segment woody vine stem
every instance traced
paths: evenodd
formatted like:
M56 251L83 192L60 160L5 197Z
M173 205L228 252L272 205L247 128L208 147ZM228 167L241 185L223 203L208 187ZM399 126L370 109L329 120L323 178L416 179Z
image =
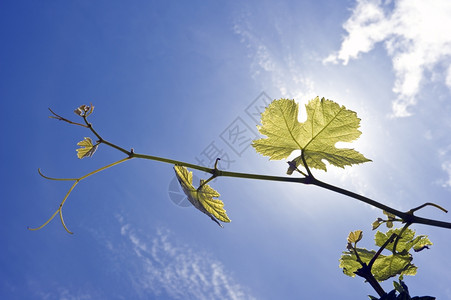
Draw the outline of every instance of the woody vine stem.
M451 223L415 216L414 212L427 206L433 206L445 212L448 211L436 204L429 202L405 212L400 211L391 207L369 198L327 183L321 181L315 178L311 172L302 153L302 158L307 174L295 167L296 171L300 173L304 177L287 177L225 171L217 169L217 162L213 168L209 168L202 166L181 161L150 155L135 153L133 147L131 150L127 150L106 140L96 131L88 120L88 116L93 112L93 107L91 103L91 106L82 106L74 112L83 118L84 123L74 122L57 114L49 108L52 115L50 118L56 119L74 125L83 127L89 129L97 138L97 142L86 156L92 156L99 144L105 144L125 154L127 157L107 165L91 172L79 178L54 178L46 176L38 169L39 174L46 179L60 181L74 181L74 183L64 197L57 210L45 223L38 227L34 228L27 228L30 230L38 230L44 227L58 214L65 229L68 233L72 233L65 224L62 214L62 208L70 194L77 184L81 181L95 174L114 166L132 159L137 158L158 161L174 165L182 166L206 172L212 175L205 183L216 177L232 177L250 179L276 181L299 183L317 186L353 198L397 216L408 226L412 224L422 224L451 229Z

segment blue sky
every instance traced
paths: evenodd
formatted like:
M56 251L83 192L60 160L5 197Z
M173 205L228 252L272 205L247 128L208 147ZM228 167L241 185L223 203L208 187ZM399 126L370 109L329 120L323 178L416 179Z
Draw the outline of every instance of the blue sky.
M321 180L338 185L405 211L430 200L451 210L451 36L451 6L449 1L359 1L269 1L211 2L95 1L0 1L0 96L2 109L0 232L0 295L2 299L361 299L375 292L363 280L344 276L337 263L350 230L364 229L364 246L372 248L371 224L381 213L363 203L310 186L220 178L210 185L220 192L231 222L222 229L192 207L178 204L172 165L135 159L90 177L78 185L63 208L66 224L76 234L68 235L57 218L41 231L30 232L26 228L40 225L55 211L72 183L45 180L36 173L38 168L51 177L78 177L123 157L121 153L102 144L92 158L78 159L75 152L77 142L92 134L88 130L49 119L48 107L67 118L76 119L73 110L81 104L94 103L93 125L105 139L137 152L195 163L213 164L210 156L221 155L224 170L284 176L287 163L267 160L249 147L249 139L256 134L255 110L269 99L295 98L302 106L316 96L332 99L359 114L363 134L352 146L374 162L343 169L329 167L327 173L318 171L314 174ZM418 233L428 234L434 245L430 250L416 254L413 262L419 267L418 276L405 278L412 294L451 298L450 230L413 225ZM428 207L419 215L449 221L451 217ZM241 141L228 140L230 130L240 127L247 133ZM390 280L382 285L391 290ZM206 175L195 171L198 179ZM306 118L303 108L299 119Z

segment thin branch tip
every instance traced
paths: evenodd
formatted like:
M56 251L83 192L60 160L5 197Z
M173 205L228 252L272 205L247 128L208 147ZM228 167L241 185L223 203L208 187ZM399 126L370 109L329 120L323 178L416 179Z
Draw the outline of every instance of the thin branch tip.
M49 107L48 106L48 110L55 116L59 117L59 115L58 115Z
M53 115L54 116L49 116L49 118L56 119L60 121L63 121L73 125L81 126L87 128L87 126L83 124L76 122L74 122L61 116L53 111L51 108L48 108L49 110Z
M43 174L40 168L38 168L38 172L40 176L46 179L48 179L52 180L52 178L47 176Z
M447 210L441 206L437 204L430 202L428 202L410 210L409 211L408 213L412 214L416 211L421 209L427 206L432 206L439 209L440 210L446 213L448 213L448 210Z
M59 210L60 219L62 224L64 228L69 234L73 234L74 233L70 231L65 224L62 214L62 209L61 211L62 205Z
M216 170L219 168L217 168L219 160L220 160L219 156L218 159L217 157L214 165L214 169Z

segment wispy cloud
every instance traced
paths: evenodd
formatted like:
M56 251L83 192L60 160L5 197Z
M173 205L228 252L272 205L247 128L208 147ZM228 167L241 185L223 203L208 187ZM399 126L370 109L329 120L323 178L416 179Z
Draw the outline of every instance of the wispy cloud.
M392 102L393 116L398 117L410 116L409 108L417 103L417 96L424 81L426 72L436 72L435 67L441 70L445 66L446 75L433 76L444 80L445 84L451 88L451 36L448 31L451 26L451 0L433 0L429 1L415 0L382 1L378 0L358 0L350 18L345 22L343 26L347 33L339 51L330 55L323 61L336 63L341 62L346 65L350 59L357 59L361 53L369 52L374 48L376 43L383 42L387 53L391 58L396 78L393 89L398 97Z
M168 295L173 299L254 299L246 288L236 282L231 274L227 272L221 262L201 250L191 248L190 246L177 243L172 236L169 230L160 228L154 235L149 236L136 232L130 225L126 224L121 227L121 235L127 238L135 256L139 263L137 268L130 276L135 289L143 298L150 293L157 296L162 295Z
M451 187L451 144L446 147L440 148L438 152L438 154L442 162L441 164L441 168L446 174L446 179L442 179L438 182L444 187Z
M92 295L86 294L88 293L75 294L67 289L63 288L58 289L59 295L58 299L61 300L85 300L94 299L90 296Z
M243 15L237 17L234 24L234 32L239 36L241 41L249 50L249 55L252 60L250 70L254 80L268 86L263 86L263 89L274 88L278 89L280 96L290 98L301 99L305 100L315 97L313 81L302 73L303 67L296 58L296 53L293 53L292 49L284 43L282 38L283 34L277 24L274 24L274 35L278 36L277 41L273 41L266 40L261 36L262 32L254 29L252 24L248 20L253 16L249 13L243 13ZM264 31L266 39L269 35ZM272 22L270 19L266 22Z
M28 283L28 288L33 292L36 299L49 300L57 299L60 300L82 300L99 299L102 297L99 297L97 291L93 291L87 292L79 288L68 287L62 286L58 283L54 282L51 283L51 289L45 290L49 287L42 283L44 282L34 280L30 280Z
M444 187L451 187L451 161L444 161L441 166L442 170L447 173L448 178L447 179L442 185Z

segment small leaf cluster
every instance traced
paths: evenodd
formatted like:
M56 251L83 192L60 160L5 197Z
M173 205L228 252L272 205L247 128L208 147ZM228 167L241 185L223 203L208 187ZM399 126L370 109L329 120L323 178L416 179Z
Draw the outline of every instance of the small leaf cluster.
M396 221L403 221L400 219L396 218L396 216L395 215L385 211L383 211L383 215L384 213L387 217L387 219L377 218L372 224L372 229L374 230L378 228L381 224L385 223L388 228L392 228L393 226L393 222Z
M427 248L432 244L430 240L426 236L422 235L416 236L414 231L408 228L401 228L397 229L391 229L384 233L378 231L375 236L375 245L382 248L392 253L386 256L375 250L368 250L364 248L360 248L355 245L362 239L362 231L351 232L348 237L348 251L344 251L340 259L340 266L343 270L344 274L353 277L358 273L358 270L362 268L363 264L368 265L372 262L372 266L371 270L372 274L377 281L383 281L398 275L415 275L417 271L417 267L412 262L413 258L410 250L417 252Z

